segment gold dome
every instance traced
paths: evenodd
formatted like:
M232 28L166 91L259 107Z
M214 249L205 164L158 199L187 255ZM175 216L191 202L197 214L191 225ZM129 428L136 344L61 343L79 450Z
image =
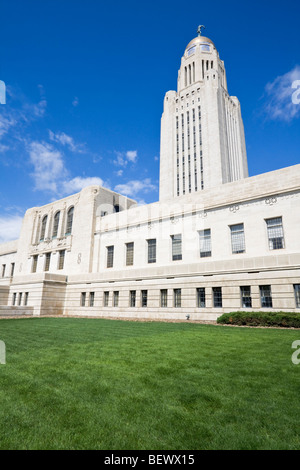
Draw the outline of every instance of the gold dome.
M195 45L206 43L209 43L213 45L213 47L215 47L214 43L208 38L203 36L199 36L190 41L186 48L186 50Z

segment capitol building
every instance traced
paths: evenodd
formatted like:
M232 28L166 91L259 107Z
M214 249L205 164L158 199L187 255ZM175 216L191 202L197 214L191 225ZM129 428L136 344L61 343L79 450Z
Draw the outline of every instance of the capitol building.
M172 319L214 321L223 313L240 310L300 312L300 164L249 178L243 122L238 98L228 94L225 66L212 40L203 36L199 26L198 36L188 44L181 59L176 91L168 91L165 96L161 121L160 174L159 202L140 206L134 200L99 186L89 186L78 193L47 205L28 209L24 217L19 239L0 245L0 315L70 315L162 319Z

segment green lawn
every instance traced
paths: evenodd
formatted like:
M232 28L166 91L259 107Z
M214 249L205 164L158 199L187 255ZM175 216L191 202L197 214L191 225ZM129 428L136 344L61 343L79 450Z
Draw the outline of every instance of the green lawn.
M7 365L0 365L0 449L92 449L121 450L125 449L172 450L229 449L300 449L300 366L292 363L292 342L300 338L300 330L255 329L194 324L190 323L130 322L94 319L48 318L0 320L0 340L5 341L7 350Z

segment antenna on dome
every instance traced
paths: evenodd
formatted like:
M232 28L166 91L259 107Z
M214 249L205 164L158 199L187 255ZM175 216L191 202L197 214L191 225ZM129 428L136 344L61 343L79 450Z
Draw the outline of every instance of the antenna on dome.
M201 29L204 28L205 30L205 26L203 25L199 25L197 30L198 36L199 38L201 35Z

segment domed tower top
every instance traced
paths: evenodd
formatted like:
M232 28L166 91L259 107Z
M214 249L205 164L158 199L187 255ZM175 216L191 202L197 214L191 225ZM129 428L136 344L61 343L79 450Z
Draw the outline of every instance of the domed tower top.
M211 44L215 49L215 46L213 42L209 38L202 36L201 31L202 28L205 28L205 26L201 25L198 28L197 33L198 31L198 36L191 41L190 41L185 50L187 52L192 48L198 45L205 46L200 49L204 51L208 49L206 48L204 47L206 46Z

